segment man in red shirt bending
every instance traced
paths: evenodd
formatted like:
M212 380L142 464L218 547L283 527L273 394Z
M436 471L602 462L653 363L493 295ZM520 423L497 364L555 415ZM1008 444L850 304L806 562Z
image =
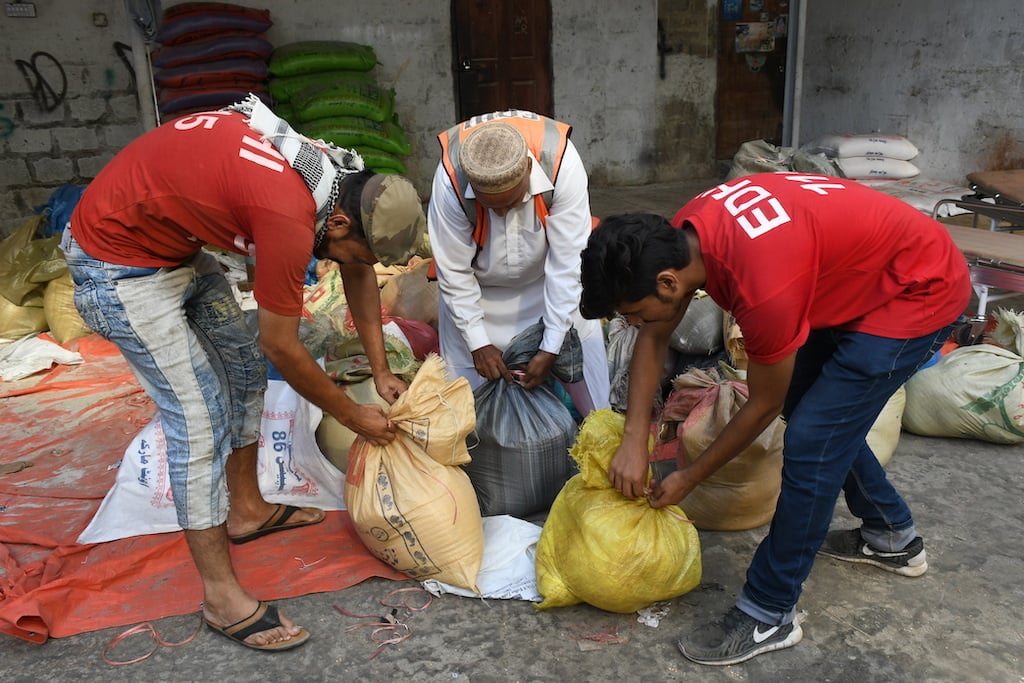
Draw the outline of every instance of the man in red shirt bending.
M269 504L261 497L256 472L259 434L267 372L264 354L296 392L378 446L396 435L380 406L356 404L326 375L298 337L305 273L312 255L339 263L347 300L370 363L378 393L392 403L407 386L390 371L385 355L375 263L407 263L424 234L425 222L417 193L406 178L370 174L355 153L304 138L254 97L229 109L181 117L141 136L116 155L87 188L75 210L61 245L76 286L75 305L91 328L118 346L159 410L167 444L169 477L177 515L204 586L203 615L209 627L248 647L279 651L303 644L310 634L246 591L236 578L227 543L246 543L273 532L318 523L325 517L321 510ZM202 246L207 245L254 256L259 341L247 323L216 260Z
M679 641L681 652L694 662L725 666L798 643L802 636L795 607L817 552L848 561L870 564L905 576L919 576L927 570L926 555L909 510L866 443L866 436L890 396L947 340L953 324L969 303L971 288L966 262L942 225L900 201L848 180L792 173L764 173L740 178L708 190L684 206L670 222L649 213L607 217L593 233L582 255L583 316L606 317L616 312L641 325L631 362L625 436L609 471L610 482L629 499L646 495L654 508L680 502L693 488L749 445L781 413L786 420L782 489L769 531L755 553L737 603L723 618ZM697 288L703 288L724 309L733 312L745 338L749 399L709 447L686 468L648 485L648 437L652 403L670 337ZM841 490L852 513L863 521L859 529L828 532L836 500Z

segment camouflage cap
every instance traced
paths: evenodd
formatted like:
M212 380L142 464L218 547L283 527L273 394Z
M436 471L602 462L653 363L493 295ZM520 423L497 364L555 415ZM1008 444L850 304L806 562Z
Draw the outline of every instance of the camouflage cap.
M367 182L360 196L361 218L365 234L371 250L383 265L406 264L414 256L426 230L426 221L418 194L410 181L401 175L375 174Z

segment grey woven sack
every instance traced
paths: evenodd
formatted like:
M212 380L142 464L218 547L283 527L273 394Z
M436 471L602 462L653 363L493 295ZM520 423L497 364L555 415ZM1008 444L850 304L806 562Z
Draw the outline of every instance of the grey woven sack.
M472 461L463 466L473 484L483 516L504 515L522 517L547 510L565 483L578 470L567 452L575 440L577 426L568 409L546 385L530 391L499 379L486 382L474 392L476 408L476 432L468 437ZM572 328L552 369L553 374L564 381L578 381L582 376L582 351L577 332ZM502 356L510 369L523 364L537 352L544 328L538 323L515 337Z

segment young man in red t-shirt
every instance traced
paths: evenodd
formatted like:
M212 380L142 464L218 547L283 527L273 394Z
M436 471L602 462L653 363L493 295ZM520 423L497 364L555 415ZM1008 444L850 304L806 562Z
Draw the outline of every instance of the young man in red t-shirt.
M227 543L245 543L275 532L323 521L323 510L268 504L260 494L256 466L268 360L298 393L374 444L386 444L396 435L381 407L356 404L329 378L298 339L304 276L312 255L339 262L347 299L380 395L392 403L407 386L389 370L385 355L375 263L407 263L426 228L421 203L407 178L370 174L353 153L301 137L254 97L228 111L205 112L177 119L139 137L119 153L86 188L61 242L76 288L75 305L91 328L118 346L159 409L167 447L169 476L177 515L203 583L205 622L213 629L250 648L279 651L301 645L310 635L266 603L256 600L237 581ZM258 342L214 257L201 248L207 244L255 257Z
M641 325L631 362L625 436L610 467L609 480L627 498L647 497L654 508L680 502L695 486L743 450L781 413L787 419L782 488L770 530L753 557L738 603L724 617L678 642L683 655L696 662L724 666L798 643L803 633L795 617L798 598L817 552L848 561L871 564L905 576L918 576L928 569L922 540L916 534L911 513L866 443L866 435L890 396L942 345L969 302L971 290L967 264L942 225L907 205L852 181L793 173L766 173L740 178L708 190L684 206L670 222L649 213L607 217L592 235L582 257L582 310L586 317L606 317L616 312ZM691 465L647 485L650 410L669 340L698 287L735 316L744 335L749 399L713 442ZM835 502L841 490L862 528L829 532Z

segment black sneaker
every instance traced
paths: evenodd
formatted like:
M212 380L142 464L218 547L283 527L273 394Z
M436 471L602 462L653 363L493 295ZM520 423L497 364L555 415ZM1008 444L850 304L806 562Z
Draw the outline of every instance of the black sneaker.
M760 654L793 646L802 639L802 629L797 621L784 625L774 626L761 622L734 607L718 621L692 634L689 639L678 641L677 646L687 659L704 665L732 665L746 661Z
M915 537L902 551L888 552L874 548L864 540L859 529L830 531L818 552L823 555L848 562L869 564L903 576L914 577L924 574L928 568L923 541L920 537Z

